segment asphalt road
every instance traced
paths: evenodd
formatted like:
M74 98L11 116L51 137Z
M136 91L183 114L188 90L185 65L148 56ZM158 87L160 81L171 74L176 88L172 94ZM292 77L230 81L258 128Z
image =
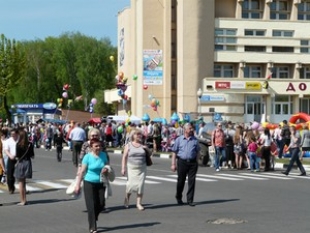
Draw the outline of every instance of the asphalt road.
M99 216L98 228L99 232L152 232L156 233L169 232L187 232L194 233L199 232L218 233L222 232L239 233L247 232L256 233L270 232L275 233L310 232L309 220L310 216L309 187L310 176L300 177L293 175L286 177L278 171L267 173L251 173L245 170L241 171L226 170L216 173L213 168L200 167L198 172L195 197L196 207L178 206L175 199L176 174L170 171L170 159L153 158L154 165L148 169L144 199L145 211L138 211L135 207L135 199L133 194L130 209L124 209L123 204L126 179L120 175L121 154L110 154L111 163L115 170L117 178L112 185L113 195L107 201L107 211ZM18 191L14 195L9 195L4 187L0 187L0 232L37 233L41 232L52 233L73 233L88 232L88 225L84 197L76 200L65 194L65 189L74 178L76 169L72 165L70 151L64 151L62 163L57 162L55 152L37 149L33 166L34 170L33 179L28 182L28 190L32 190L28 196L29 206L15 206L19 200ZM292 171L297 175L299 171Z

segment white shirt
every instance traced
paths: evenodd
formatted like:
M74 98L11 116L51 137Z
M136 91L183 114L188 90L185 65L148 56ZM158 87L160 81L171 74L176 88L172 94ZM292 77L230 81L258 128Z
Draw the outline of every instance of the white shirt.
M5 141L4 145L4 149L7 155L8 155L7 150L15 159L16 153L16 145L18 141L18 140L16 141L11 137Z

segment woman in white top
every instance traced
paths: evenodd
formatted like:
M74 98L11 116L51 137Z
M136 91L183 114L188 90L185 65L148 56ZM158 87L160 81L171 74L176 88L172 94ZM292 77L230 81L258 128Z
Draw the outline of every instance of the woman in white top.
M260 139L260 144L262 145L261 150L262 158L264 158L265 162L265 167L264 171L269 171L270 169L270 164L271 148L271 144L272 138L270 134L270 130L267 128L265 128L263 134L261 134Z

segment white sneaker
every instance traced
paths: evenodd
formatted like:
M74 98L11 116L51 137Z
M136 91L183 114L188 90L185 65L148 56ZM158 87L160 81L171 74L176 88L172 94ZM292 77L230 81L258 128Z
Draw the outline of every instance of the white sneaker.
M221 169L216 169L216 172L219 172L220 170Z

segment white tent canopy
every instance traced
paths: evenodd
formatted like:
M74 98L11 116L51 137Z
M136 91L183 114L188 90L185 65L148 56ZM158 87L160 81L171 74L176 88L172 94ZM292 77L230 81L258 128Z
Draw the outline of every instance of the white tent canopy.
M107 119L110 119L115 121L116 122L126 122L126 121L129 117L129 121L133 123L137 124L141 123L142 119L138 117L133 115L129 116L131 117L127 116L113 115L107 116Z

